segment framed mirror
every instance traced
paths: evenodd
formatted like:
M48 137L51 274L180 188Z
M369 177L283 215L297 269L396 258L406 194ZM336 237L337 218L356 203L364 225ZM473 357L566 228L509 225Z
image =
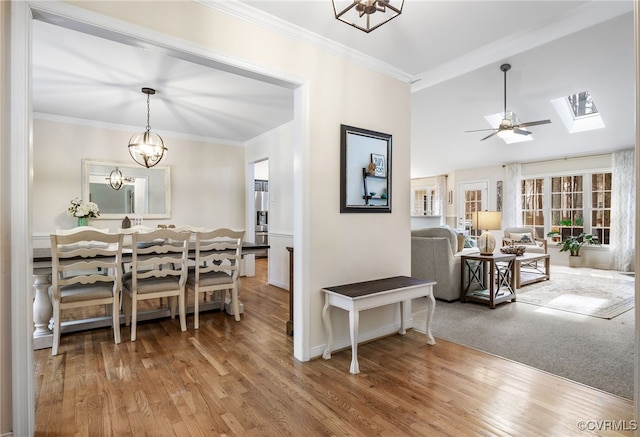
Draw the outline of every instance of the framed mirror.
M345 125L341 125L341 168L340 172L341 182L340 213L391 213L391 179L392 135L359 128Z
M130 163L88 160L82 160L82 198L96 203L100 210L100 219L122 219L126 216L136 216L149 219L171 218L171 176L170 167L157 166L152 168L147 168ZM122 173L123 183L121 188L117 190L110 185L109 176L117 168Z

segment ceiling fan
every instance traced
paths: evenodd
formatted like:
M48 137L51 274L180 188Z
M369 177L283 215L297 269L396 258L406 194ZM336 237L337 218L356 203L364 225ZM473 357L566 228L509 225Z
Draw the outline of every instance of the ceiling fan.
M500 69L504 74L504 107L503 118L498 127L496 128L464 131L467 133L472 132L487 131L491 130L493 132L481 139L481 141L490 138L495 135L502 136L506 135L511 132L515 134L524 135L531 135L530 131L524 129L522 128L527 127L551 123L550 119L536 121L519 123L515 114L511 111L507 111L506 82L507 71L511 68L511 64L501 64Z

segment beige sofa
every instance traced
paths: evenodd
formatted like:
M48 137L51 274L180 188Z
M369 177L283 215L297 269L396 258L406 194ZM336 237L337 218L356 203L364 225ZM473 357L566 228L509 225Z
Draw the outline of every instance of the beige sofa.
M446 301L454 301L460 297L461 256L465 254L479 253L479 249L475 247L467 248L458 247L463 241L452 228L445 226L413 230L411 240L411 275L416 278L433 280L437 282L434 288L434 297Z

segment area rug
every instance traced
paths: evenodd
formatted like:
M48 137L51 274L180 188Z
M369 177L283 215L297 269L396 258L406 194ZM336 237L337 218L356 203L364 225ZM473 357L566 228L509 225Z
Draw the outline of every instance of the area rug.
M524 303L600 318L611 319L634 308L634 277L621 274L615 277L604 277L580 275L577 269L576 273L566 272L556 272L552 270L550 280L524 286L517 290L517 300Z

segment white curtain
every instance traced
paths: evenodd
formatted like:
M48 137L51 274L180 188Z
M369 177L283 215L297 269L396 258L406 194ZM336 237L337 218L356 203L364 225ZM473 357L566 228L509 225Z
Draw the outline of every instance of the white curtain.
M503 200L502 221L503 227L518 227L522 226L521 188L521 164L511 164L506 166L506 180L503 187L504 193Z
M434 215L441 215L441 225L445 223L446 210L447 188L447 176L437 176L436 179L435 195L434 204Z
M634 150L614 152L613 156L611 214L611 235L610 244L612 248L612 255L611 270L628 271L633 263L635 240L635 165Z

